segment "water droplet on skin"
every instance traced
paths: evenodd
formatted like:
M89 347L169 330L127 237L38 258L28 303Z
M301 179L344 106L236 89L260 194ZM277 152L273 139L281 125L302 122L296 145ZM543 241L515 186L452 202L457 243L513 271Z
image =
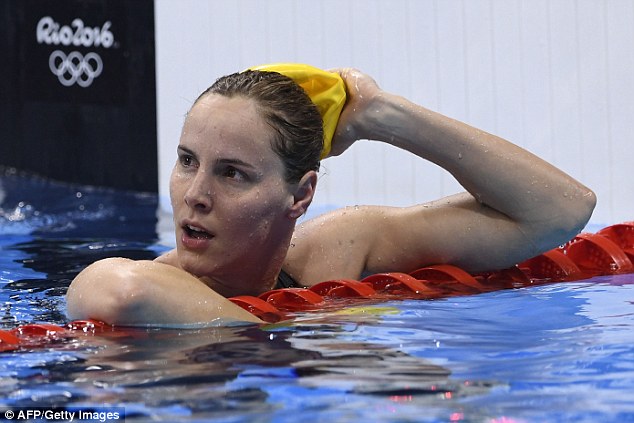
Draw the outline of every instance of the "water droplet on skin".
M463 156L462 157L462 153L459 153L458 155L458 159L461 160Z

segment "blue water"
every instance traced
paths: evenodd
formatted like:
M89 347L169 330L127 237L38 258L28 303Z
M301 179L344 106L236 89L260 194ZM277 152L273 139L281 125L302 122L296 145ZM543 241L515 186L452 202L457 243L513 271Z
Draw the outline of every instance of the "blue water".
M124 407L127 421L312 422L512 422L634 422L634 275L623 275L430 301L394 301L367 307L352 307L337 313L305 313L292 322L260 328L251 326L181 330L153 329L132 331L121 337L84 335L25 351L0 353L0 406ZM6 329L33 322L65 323L63 296L70 281L86 264L111 255L150 259L166 249L156 231L156 197L148 194L120 192L56 183L3 170L0 174L0 296L2 326Z

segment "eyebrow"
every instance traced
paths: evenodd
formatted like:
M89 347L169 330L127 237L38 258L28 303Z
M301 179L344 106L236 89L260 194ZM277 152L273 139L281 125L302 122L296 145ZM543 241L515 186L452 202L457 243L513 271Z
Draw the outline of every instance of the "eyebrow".
M216 164L225 164L236 165L253 169L257 169L253 165L249 163L236 158L220 158L215 161ZM197 158L197 154L188 148L180 145L177 148L177 150L192 156L192 157Z
M185 153L195 157L197 156L193 151L183 146L179 145L178 144L177 151Z
M242 167L246 167L252 169L257 169L251 164L243 161L239 159L231 158L223 158L215 160L216 164L222 164L237 165Z

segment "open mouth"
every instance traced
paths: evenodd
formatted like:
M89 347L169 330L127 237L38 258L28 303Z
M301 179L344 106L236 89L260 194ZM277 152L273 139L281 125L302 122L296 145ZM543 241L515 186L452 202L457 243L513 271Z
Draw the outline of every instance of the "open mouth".
M188 236L195 239L211 239L212 235L200 228L195 227L190 225L184 225L183 229L187 235Z

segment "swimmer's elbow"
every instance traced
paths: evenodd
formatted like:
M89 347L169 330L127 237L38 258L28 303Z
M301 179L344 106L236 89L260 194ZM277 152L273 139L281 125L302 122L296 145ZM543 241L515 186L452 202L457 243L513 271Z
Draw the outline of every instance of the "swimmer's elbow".
M595 193L591 189L586 189L585 193L582 196L583 201L582 202L582 206L581 210L582 212L580 222L582 223L581 227L583 228L589 221L596 206L597 202L597 198Z
M564 203L559 211L554 211L552 216L544 220L547 222L543 227L542 231L535 231L536 234L541 233L545 233L540 244L538 241L541 252L554 248L567 242L580 233L587 226L597 202L596 194L592 190L585 188L575 198L568 202Z
M585 187L577 196L572 203L567 209L565 213L567 217L563 230L567 232L565 238L564 236L566 242L582 231L589 221L591 217L597 202L596 194L591 190Z

